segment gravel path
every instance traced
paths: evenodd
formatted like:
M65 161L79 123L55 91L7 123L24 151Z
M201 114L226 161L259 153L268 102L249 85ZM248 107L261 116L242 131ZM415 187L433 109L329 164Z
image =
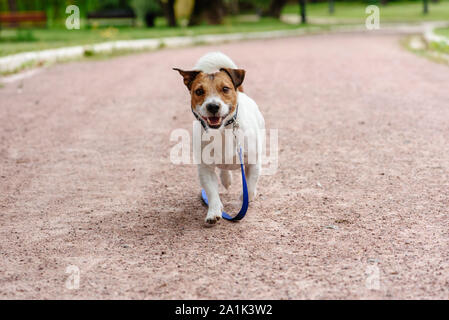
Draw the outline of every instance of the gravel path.
M338 34L229 44L211 47L204 46L126 56L104 61L76 62L53 66L27 79L0 87L0 298L200 298L281 298L449 298L449 69L403 50L396 35ZM251 205L246 218L240 223L221 222L214 228L202 227L206 209L200 202L196 168L192 165L175 166L169 162L170 134L174 128L191 129L193 118L189 110L188 95L180 78L170 67L189 67L205 52L218 49L228 54L247 71L244 90L257 101L265 117L267 128L279 128L279 168L276 175L261 177L258 199ZM66 267L75 264L80 270L80 288L75 290L66 289ZM239 184L222 196L226 209L238 208Z

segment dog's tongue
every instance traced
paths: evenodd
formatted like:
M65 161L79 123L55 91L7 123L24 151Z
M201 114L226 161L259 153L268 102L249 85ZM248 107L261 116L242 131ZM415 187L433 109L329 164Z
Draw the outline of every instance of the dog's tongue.
M220 122L220 118L218 117L209 117L208 119L210 124L215 125L219 124Z

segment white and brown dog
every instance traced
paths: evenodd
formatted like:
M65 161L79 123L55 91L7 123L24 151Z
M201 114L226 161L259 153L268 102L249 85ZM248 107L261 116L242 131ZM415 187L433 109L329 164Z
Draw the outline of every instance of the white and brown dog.
M261 157L256 157L255 161L249 161L248 153L250 149L254 151L254 144L260 144L263 140L262 132L265 128L264 119L256 103L243 92L242 83L245 76L245 70L239 69L229 57L219 52L212 52L201 57L191 72L175 68L183 77L184 83L187 87L191 95L191 108L194 115L201 123L203 131L216 130L223 138L222 149L232 148L232 150L222 150L221 155L232 154L233 159L231 164L221 161L217 164L211 164L199 163L198 170L200 183L206 192L209 202L208 212L205 221L209 224L213 224L221 218L223 207L220 199L218 182L215 170L217 166L220 170L220 181L227 190L232 182L231 170L238 170L240 166L235 141L230 145L225 142L225 129L233 129L237 126L240 131L244 133L244 141L248 143L243 145L245 170L247 181L249 199L253 200L256 195L256 187L261 169ZM201 140L201 149L210 144Z

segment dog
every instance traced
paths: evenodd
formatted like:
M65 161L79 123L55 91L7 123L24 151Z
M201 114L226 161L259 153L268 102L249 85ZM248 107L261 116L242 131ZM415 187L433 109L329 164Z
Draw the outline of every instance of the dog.
M256 157L255 161L249 161L248 151L254 149L256 143L259 147L263 140L262 133L265 129L265 122L256 102L244 93L242 84L245 77L245 70L239 69L229 57L219 52L211 52L201 57L192 70L185 71L178 68L172 68L181 74L184 83L191 95L191 109L195 117L202 125L202 133L212 131L222 136L222 141L225 141L225 130L238 128L239 132L244 132L244 142L248 142L243 147L243 159L247 182L249 201L254 200L257 194L257 184L262 167L260 157ZM226 163L208 164L202 163L198 164L198 173L201 186L205 191L209 201L208 211L205 220L205 224L215 224L222 216L223 207L219 194L219 187L215 169L219 168L219 174L222 185L228 190L233 180L231 171L240 169L237 150L237 141L233 141L231 145L224 143L220 146L225 150L224 154L232 154L233 164ZM209 144L201 141L201 151Z

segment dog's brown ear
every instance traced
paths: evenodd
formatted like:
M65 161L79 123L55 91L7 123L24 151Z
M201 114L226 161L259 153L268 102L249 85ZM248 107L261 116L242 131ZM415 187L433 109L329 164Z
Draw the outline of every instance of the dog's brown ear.
M184 83L190 91L192 83L196 77L200 72L201 71L185 71L178 68L173 68L173 70L178 71L183 77Z
M220 71L223 71L227 73L231 79L234 85L235 89L237 89L242 83L244 79L245 75L245 70L241 69L223 68L221 68Z

